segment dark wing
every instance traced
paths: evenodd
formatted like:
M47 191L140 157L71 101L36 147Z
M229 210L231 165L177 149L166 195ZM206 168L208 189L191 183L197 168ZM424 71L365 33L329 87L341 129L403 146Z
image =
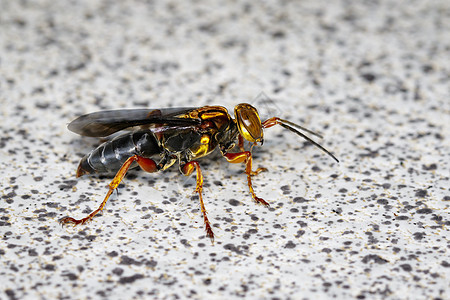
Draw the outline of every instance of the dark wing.
M68 124L68 129L75 133L85 136L96 137L105 137L119 131L130 127L154 124L161 124L173 126L189 126L201 124L201 121L197 119L187 118L182 118L182 116L197 108L166 108L164 109L128 109L101 111L83 115L74 120Z

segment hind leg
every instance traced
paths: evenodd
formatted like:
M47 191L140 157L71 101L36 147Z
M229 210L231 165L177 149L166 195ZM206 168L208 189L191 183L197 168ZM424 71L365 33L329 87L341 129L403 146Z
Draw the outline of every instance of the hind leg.
M87 216L81 219L75 219L71 217L66 217L62 218L59 222L64 225L65 224L73 224L74 226L79 224L83 224L89 221L98 213L103 209L106 203L110 196L120 183L129 169L133 162L137 162L141 168L145 171L150 173L158 171L158 168L156 164L152 159L146 158L136 155L134 155L126 160L116 174L114 178L109 185L109 190L106 195L103 201L97 209L92 212Z

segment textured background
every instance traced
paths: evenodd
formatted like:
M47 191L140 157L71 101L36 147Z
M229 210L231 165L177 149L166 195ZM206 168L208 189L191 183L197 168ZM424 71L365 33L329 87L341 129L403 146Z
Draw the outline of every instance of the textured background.
M132 1L0 1L0 162L1 174L0 235L0 299L103 298L207 298L330 298L447 298L450 292L449 224L450 100L450 1L271 1L254 3L250 1ZM80 137L66 130L67 123L80 114L111 108L223 105L230 109L243 100L324 134L323 144L340 158L340 165L300 138L280 128L268 129L264 147L254 149L256 166L267 166L270 171L253 178L256 192L272 203L269 209L253 203L247 189L243 166L227 164L218 154L200 161L205 179L204 199L217 237L214 245L205 237L193 177L186 179L175 167L160 174L131 171L119 192L110 199L102 215L85 226L61 228L56 221L63 216L83 217L99 205L111 176L74 177L78 160L100 142L96 139ZM272 101L254 100L263 91Z

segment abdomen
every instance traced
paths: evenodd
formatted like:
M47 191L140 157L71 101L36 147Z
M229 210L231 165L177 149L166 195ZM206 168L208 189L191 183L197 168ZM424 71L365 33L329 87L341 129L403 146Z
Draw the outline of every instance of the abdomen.
M94 173L113 173L117 172L125 161L130 157L134 155L138 155L144 157L149 157L161 153L162 150L158 141L152 132L148 131L137 131L133 132L129 132L118 136L102 144L81 159L77 172L77 177L87 174Z

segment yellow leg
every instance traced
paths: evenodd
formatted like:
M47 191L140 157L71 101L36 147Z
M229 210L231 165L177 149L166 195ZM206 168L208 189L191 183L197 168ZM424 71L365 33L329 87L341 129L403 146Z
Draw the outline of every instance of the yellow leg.
M203 178L200 167L197 161L191 161L182 166L181 169L182 173L186 176L187 176L191 175L195 168L196 170L196 176L197 174L196 181L196 190L194 191L198 192L201 210L203 217L205 225L205 230L207 235L211 240L212 244L214 241L214 234L211 227L210 223L207 217L207 213L203 200L202 196L203 182Z
M73 224L74 226L88 222L98 213L103 209L107 201L113 192L118 186L124 177L133 162L138 162L142 169L148 172L153 172L157 171L156 163L151 159L145 158L135 155L126 160L119 170L116 174L114 178L109 185L109 190L106 195L104 199L98 208L92 212L86 217L81 219L75 219L71 217L66 217L62 218L59 222L64 225L65 224Z
M245 152L235 153L228 153L224 155L228 162L233 163L245 163L246 165L245 172L247 175L248 187L253 199L258 203L260 203L266 206L269 206L269 203L264 200L264 199L257 197L254 191L252 184L251 176L253 176L263 171L267 171L267 169L265 168L258 168L257 170L253 171L252 170L252 156L251 152L247 151L243 151Z

